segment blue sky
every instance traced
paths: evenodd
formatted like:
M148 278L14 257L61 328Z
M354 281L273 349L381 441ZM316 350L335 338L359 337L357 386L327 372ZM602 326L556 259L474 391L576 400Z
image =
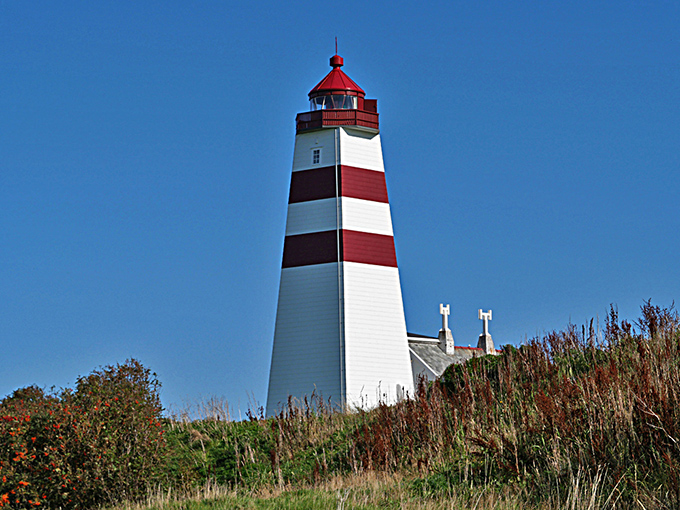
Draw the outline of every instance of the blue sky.
M177 407L213 396L226 399L238 410L265 399L273 335L296 113L308 110L307 93L327 72L337 35L347 74L377 101L408 331L435 335L440 325L439 302L452 304L451 324L457 344L474 344L481 329L477 308L494 309L490 330L497 344L517 344L540 333L604 317L611 302L631 321L645 298L665 307L677 298L680 285L680 154L680 5L676 2L262 2L0 2L0 348L0 396L27 385L66 387L95 368L134 357L159 374L164 405Z

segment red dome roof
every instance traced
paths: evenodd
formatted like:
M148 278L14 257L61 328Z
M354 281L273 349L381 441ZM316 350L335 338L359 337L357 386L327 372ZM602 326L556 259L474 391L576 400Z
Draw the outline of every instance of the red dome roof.
M309 93L309 99L319 96L332 94L347 95L352 95L361 97L365 97L365 92L339 68L343 66L343 58L338 55L334 55L330 60L330 64L333 68L328 75L317 84Z

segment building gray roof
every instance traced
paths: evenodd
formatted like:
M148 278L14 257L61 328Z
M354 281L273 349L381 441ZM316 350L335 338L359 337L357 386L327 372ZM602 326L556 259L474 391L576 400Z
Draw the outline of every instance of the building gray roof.
M455 346L455 354L451 355L445 354L439 346L439 342L437 338L429 337L422 335L418 335L409 333L408 336L409 349L439 377L446 369L451 364L460 364L474 357L481 356L485 354L483 350L478 348Z

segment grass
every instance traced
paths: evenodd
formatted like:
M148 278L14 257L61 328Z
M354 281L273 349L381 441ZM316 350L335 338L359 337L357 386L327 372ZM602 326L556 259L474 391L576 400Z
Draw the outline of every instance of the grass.
M169 494L156 495L143 504L121 506L117 510L198 510L221 509L289 509L293 510L346 509L367 510L390 509L400 510L471 509L495 509L500 510L521 509L550 510L559 509L582 510L598 508L615 508L612 494L604 506L596 506L599 495L598 480L575 480L572 489L565 500L561 501L549 498L540 503L530 503L531 497L524 491L517 492L510 487L475 486L461 487L448 487L446 491L428 495L416 495L413 490L413 481L399 476L373 473L368 475L359 476L335 477L315 487L299 488L273 488L255 493L239 494L221 487L210 487L190 495L176 498Z
M179 415L167 420L169 450L164 491L138 509L277 508L409 509L414 508L559 508L570 509L619 508L680 508L680 320L674 308L659 308L646 301L636 324L620 321L612 306L602 336L592 326L578 330L575 326L531 340L518 349L506 348L501 356L479 358L447 370L441 380L429 386L420 383L416 396L393 406L382 405L369 412L338 413L332 411L315 395L272 418L263 419L261 410L250 412L247 420L234 422L226 404L213 401L203 408L198 420Z

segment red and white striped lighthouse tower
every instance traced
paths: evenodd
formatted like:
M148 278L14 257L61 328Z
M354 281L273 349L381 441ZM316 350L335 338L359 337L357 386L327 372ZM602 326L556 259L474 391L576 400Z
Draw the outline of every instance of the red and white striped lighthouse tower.
M332 70L309 94L311 111L298 114L280 287L266 412L271 415L287 403L289 395L300 399L315 393L342 407L371 407L382 401L390 403L413 391L413 380L379 131L377 101L365 99L365 92L341 70L343 59L337 54L330 59Z

